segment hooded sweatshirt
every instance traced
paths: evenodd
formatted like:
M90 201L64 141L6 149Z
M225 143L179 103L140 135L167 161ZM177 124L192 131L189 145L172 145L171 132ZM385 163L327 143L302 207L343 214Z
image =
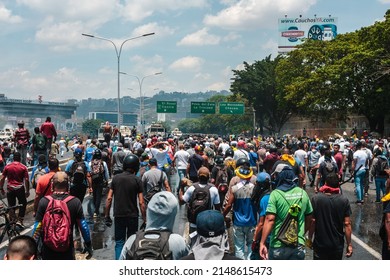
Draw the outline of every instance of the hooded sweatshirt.
M166 231L172 232L176 216L178 208L178 202L175 196L171 192L161 191L153 196L148 205L147 212L147 220L145 230L146 232L151 230ZM172 256L174 260L176 260L188 255L189 249L185 242L185 239L180 235L175 233L171 233L169 240L169 250L172 251ZM136 237L136 234L132 234L126 242L121 253L120 260L125 260L127 251L130 250L133 243ZM149 238L158 238L158 236L156 235L151 234L146 236Z

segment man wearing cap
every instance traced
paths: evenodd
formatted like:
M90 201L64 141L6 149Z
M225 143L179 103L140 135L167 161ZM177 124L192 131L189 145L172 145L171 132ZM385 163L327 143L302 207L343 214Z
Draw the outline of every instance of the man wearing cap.
M243 164L236 169L236 175L241 179L230 188L225 198L227 197L227 202L223 210L224 218L228 215L231 209L233 209L233 235L235 251L235 256L241 259L249 259L251 252L251 245L253 240L253 236L257 220L256 210L251 200L253 189L255 185L250 181L254 175L249 163ZM230 183L230 185L232 184L233 178ZM227 217L227 221L231 220Z
M258 190L258 198L255 202L258 200L258 207L259 219L255 231L252 246L252 252L251 259L257 259L252 256L256 256L260 260L259 251L259 245L266 215L266 211L271 191L272 191L271 184L271 178L269 174L265 172L260 172L257 176L256 182ZM268 236L265 246L269 249L270 236Z
M211 204L210 207L216 209L216 210L220 210L220 200L218 190L214 185L210 184L208 184L208 181L210 177L210 173L207 167L203 167L199 168L198 173L199 182L194 184L187 189L183 196L179 195L179 198L180 204L189 203L195 190L195 188L204 188L208 185L209 191ZM190 234L196 231L196 221L194 222L190 222L190 231L189 229Z
M24 122L25 121L22 120L18 121L18 129L15 130L14 135L14 141L16 149L21 155L21 163L25 165L27 164L27 154L30 136L30 135L29 131L25 128L24 127Z
M92 193L92 187L91 170L90 166L87 162L83 160L82 155L83 157L83 152L81 148L76 148L74 155L74 159L69 160L66 166L65 171L71 179L70 190L70 194L77 197L82 203L85 196L87 188L89 191L89 193ZM78 165L81 165L83 168L85 177L83 181L80 185L74 183L73 179L74 173Z
M301 189L298 185L299 181L290 164L284 163L279 163L273 170L271 177L274 181L275 185L275 190L271 192L266 211L266 216L263 228L260 244L260 255L263 259L294 260L303 260L305 257L305 235L311 222L313 209L308 195L305 190ZM277 237L277 235L292 204L297 204L300 208L297 218L298 220L298 247L292 247L281 242ZM266 240L271 233L269 250L266 245Z
M234 256L228 254L229 249L228 238L225 229L224 217L219 211L213 210L206 210L198 214L196 221L197 233L195 238L195 242L188 256L181 258L181 260L239 260L241 259Z
M144 192L144 196L146 203L148 203L147 198L147 194L155 187L159 187L161 192L165 187L165 190L171 192L171 189L169 184L167 175L161 170L157 168L157 162L156 158L153 158L149 159L149 165L150 169L143 174L142 179L143 188Z
M66 199L71 221L71 229L77 226L82 234L84 241L84 253L88 253L87 259L88 258L92 257L92 246L90 233L88 225L84 217L82 205L79 199L73 197L67 198L70 196L68 192L69 188L69 182L68 175L64 172L57 172L53 177L53 192L51 195L52 199L62 200ZM51 249L43 243L41 254L44 260L75 260L75 254L73 238L73 233L70 236L70 244L69 249L64 252L58 252ZM39 202L32 235L36 242L43 237L43 218L49 204L49 200L47 197L43 197Z

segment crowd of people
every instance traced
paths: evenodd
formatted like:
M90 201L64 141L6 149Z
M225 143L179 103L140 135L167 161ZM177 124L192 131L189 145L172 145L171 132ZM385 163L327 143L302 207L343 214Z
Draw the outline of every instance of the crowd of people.
M3 166L0 187L7 180L7 199L10 206L15 205L17 199L23 206L17 214L11 213L22 228L30 187L35 188L34 212L35 222L32 236L38 249L32 250L34 258L49 259L75 259L74 234L81 234L84 241L84 251L90 259L93 254L91 234L81 205L87 192L93 196L93 219L103 219L107 227L114 225L115 259L241 259L245 260L268 259L305 259L307 248L313 249L313 259L339 260L353 255L351 216L351 203L343 193L342 185L349 180L355 183L356 206L364 204L370 182L376 182L375 202L383 204L383 219L380 232L383 242L382 259L390 259L390 206L389 161L390 141L383 139L361 138L335 135L325 139L287 136L279 137L252 137L230 135L225 137L191 136L184 138L141 135L119 139L110 133L102 143L90 138L85 141L76 141L70 148L61 138L61 149L71 149L74 157L67 162L65 169L61 172L56 154L63 156L61 152L52 153L52 147L56 142L57 135L49 117L44 126L36 129L31 139L34 167L30 177L26 167L26 143L31 140L21 121L14 137L15 151L7 155L6 144L2 147ZM52 235L48 217L54 207L62 209L63 215L69 215L69 225L58 215L56 221L65 230L55 239ZM188 222L188 238L172 231L179 206L184 204ZM309 197L307 189L313 187L314 195ZM177 173L178 180L171 179ZM17 242L31 242L26 239Z

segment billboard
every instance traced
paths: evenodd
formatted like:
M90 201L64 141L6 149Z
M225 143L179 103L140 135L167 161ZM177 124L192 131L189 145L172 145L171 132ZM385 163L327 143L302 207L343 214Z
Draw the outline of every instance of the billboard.
M294 48L305 40L309 39L327 41L334 39L337 35L337 17L313 17L303 18L305 17L290 18L284 17L286 18L278 18L278 29L279 33L278 46L278 53L285 53L295 49Z
M118 117L118 113L116 112L89 112L89 119L99 119L105 122L105 121L109 121L111 124L116 125L119 123L117 121ZM121 118L122 116L121 123L123 125L130 126L137 125L137 123L138 115L133 113L121 113Z

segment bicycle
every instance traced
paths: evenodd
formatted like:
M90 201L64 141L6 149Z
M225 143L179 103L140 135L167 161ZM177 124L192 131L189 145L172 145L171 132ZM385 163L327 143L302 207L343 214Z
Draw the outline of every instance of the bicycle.
M20 233L22 229L19 225L16 224L16 221L12 221L9 217L8 213L12 210L22 207L22 203L11 207L7 207L5 206L2 208L0 208L0 217L3 217L4 221L0 223L0 232L1 230L0 239L0 243L2 243L3 239L7 233L8 239L9 240L10 240L14 237L20 235Z

